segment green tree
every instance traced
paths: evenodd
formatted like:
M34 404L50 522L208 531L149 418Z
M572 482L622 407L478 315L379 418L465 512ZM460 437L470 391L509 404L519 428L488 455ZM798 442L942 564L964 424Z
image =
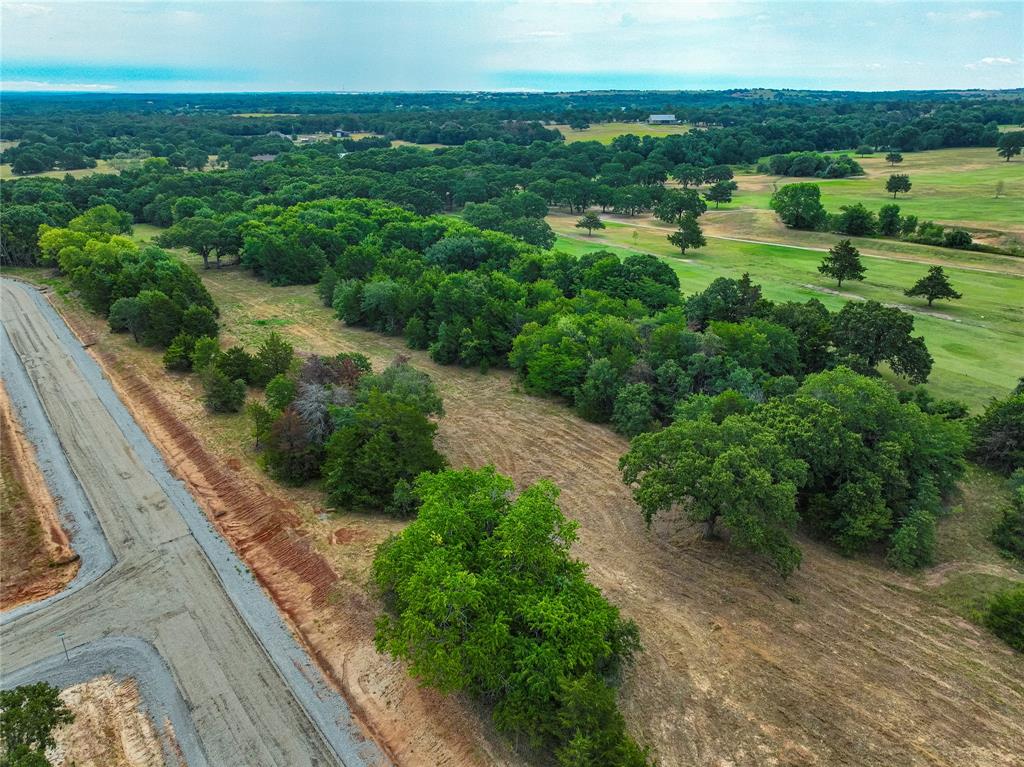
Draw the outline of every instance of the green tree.
M804 480L807 465L791 455L770 430L757 424L747 416L730 416L720 423L707 419L677 421L661 431L640 435L633 439L629 452L619 461L624 481L633 487L633 494L649 526L655 514L679 505L692 522L703 524L705 538L714 537L719 524L727 530L732 545L765 556L783 576L790 574L800 563L800 551L790 538L790 532L797 522L796 489Z
M218 342L216 338L206 336L197 338L193 347L191 355L192 367L194 371L199 372L216 363L221 354Z
M843 280L849 280L863 281L866 270L861 261L860 254L857 248L851 245L851 241L847 239L839 242L828 251L818 268L820 273L837 280L837 286L841 287Z
M679 220L678 230L667 236L668 241L680 250L681 255L685 255L687 249L703 247L706 243L696 215L685 212Z
M791 228L813 230L821 228L825 223L827 215L820 199L820 186L812 183L798 183L783 186L771 195L770 205L787 227Z
M241 379L231 380L217 365L208 365L202 372L202 381L204 389L204 404L209 411L215 413L234 413L240 411L245 401L246 389L245 381Z
M877 225L875 214L860 203L840 207L840 213L831 217L833 231L855 236L866 236L873 235L876 231Z
M268 405L272 408L278 411L284 411L291 403L295 397L297 388L295 380L286 374L277 374L265 385L265 395Z
M897 151L891 151L886 154L885 160L892 166L894 166L897 164L902 163L903 157L901 153Z
M961 229L953 229L945 232L943 236L943 244L947 247L961 249L969 249L972 245L973 239L970 233Z
M278 332L272 332L260 343L251 365L251 376L253 384L257 386L265 386L273 378L288 371L294 358L294 348Z
M1024 144L1024 131L1015 131L1001 134L997 144L997 154L1008 162L1014 157L1021 154Z
M671 224L679 224L684 216L691 215L695 219L706 212L707 207L706 203L695 190L689 189L680 190L670 189L664 193L654 209L654 214L658 219Z
M615 396L611 420L617 432L631 438L650 429L654 423L653 418L653 395L650 385L643 383L633 383L621 387Z
M729 180L715 182L708 190L705 195L707 200L715 203L716 210L720 203L727 203L731 202L733 193L738 187L735 181Z
M163 362L165 369L173 371L186 372L192 369L192 361L191 357L195 344L196 338L185 333L179 333L172 341L163 355Z
M365 402L357 408L353 419L336 430L327 443L327 455L323 470L328 498L336 507L356 511L373 512L386 510L391 504L396 483L401 480L410 481L423 471L436 471L444 467L446 461L434 448L433 441L437 426L426 417L416 405L377 391L371 391Z
M928 274L920 279L910 288L903 292L908 297L920 296L926 298L929 307L932 306L933 301L939 299L962 299L962 294L954 290L942 266L934 266L929 268Z
M971 451L973 459L995 470L1007 475L1024 466L1024 392L1012 394L1004 399L992 400L976 420L974 425Z
M913 383L922 383L927 380L933 362L922 337L911 337L914 321L913 316L894 307L887 307L875 301L857 302L850 301L835 317L833 327L833 340L840 353L853 355L864 361L870 369L885 361L897 375L905 376Z
M493 720L500 731L525 735L536 748L554 754L562 767L640 767L647 764L646 755L629 737L615 709L611 683L639 648L637 629L585 579L585 566L569 554L576 537L576 524L566 519L557 505L558 489L548 481L539 482L515 496L513 483L490 468L421 474L413 491L420 503L417 518L403 531L382 544L373 563L373 579L389 609L377 622L377 650L408 661L410 673L422 683L447 692L464 691L493 705Z
M985 624L989 629L1013 648L1019 652L1024 653L1024 586L1017 586L996 594L990 601L984 618Z
M576 410L584 419L595 422L606 422L611 419L617 393L621 385L621 377L607 358L600 358L591 363L584 380L574 396Z
M181 332L196 338L203 336L217 337L219 332L217 321L213 311L206 306L193 305L188 307L182 315L180 326Z
M588 236L592 235L593 229L606 229L605 224L600 218L598 214L592 211L587 211L583 216L579 218L575 225L578 228L583 228L587 230Z
M894 200L897 194L901 192L905 193L909 192L912 186L909 175L905 174L891 174L886 184L886 190L893 193Z
M879 233L885 236L897 236L900 232L901 224L900 209L898 205L892 204L886 204L880 208L878 216L878 225Z
M0 691L0 735L5 751L5 760L17 757L24 759L23 764L32 764L27 757L27 751L42 755L45 750L56 745L52 731L61 726L73 722L75 716L59 698L60 690L44 681Z

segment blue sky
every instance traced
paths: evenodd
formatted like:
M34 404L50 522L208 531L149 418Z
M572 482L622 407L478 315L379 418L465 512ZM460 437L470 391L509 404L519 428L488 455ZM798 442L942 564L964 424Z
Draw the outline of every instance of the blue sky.
M132 92L459 90L528 90L722 88L751 86L867 90L949 88L1024 87L1024 2L938 3L909 1L719 2L492 1L254 2L247 0L212 2L5 2L1 4L2 89Z

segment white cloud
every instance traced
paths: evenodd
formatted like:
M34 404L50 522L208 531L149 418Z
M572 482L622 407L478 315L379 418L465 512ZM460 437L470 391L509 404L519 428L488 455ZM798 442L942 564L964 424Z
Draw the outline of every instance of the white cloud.
M1009 66L1022 63L1012 58L1003 56L995 57L989 56L983 58L978 61L966 64L964 68L971 69L977 69L987 67L998 67Z
M109 84L87 83L58 83L43 81L19 80L15 81L0 81L0 91L101 91L116 90L117 86Z
M8 3L4 5L4 11L15 16L24 18L29 17L46 15L51 13L55 10L50 6L32 3Z
M1002 15L1001 11L991 10L972 10L968 11L944 12L929 12L925 15L929 20L939 22L968 22L979 21L996 18Z

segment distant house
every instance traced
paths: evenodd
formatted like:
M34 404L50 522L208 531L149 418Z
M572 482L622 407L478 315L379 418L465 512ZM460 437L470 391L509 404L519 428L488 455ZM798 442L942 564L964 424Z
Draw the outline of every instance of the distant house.
M336 129L332 131L333 137L338 138L347 138L351 136L350 132L342 129Z
M277 154L259 154L252 156L253 162L262 163L270 162L276 159Z
M679 124L680 122L674 114L651 114L647 120L648 124L669 125Z

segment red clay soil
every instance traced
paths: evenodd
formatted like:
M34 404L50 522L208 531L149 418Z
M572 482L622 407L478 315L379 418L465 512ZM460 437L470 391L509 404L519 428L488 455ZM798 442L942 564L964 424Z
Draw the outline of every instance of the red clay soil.
M0 609L4 610L26 603L37 601L60 591L73 579L78 570L78 558L58 520L56 507L37 465L34 448L25 436L15 416L5 390L0 382L0 461L2 472L0 479L0 595Z

